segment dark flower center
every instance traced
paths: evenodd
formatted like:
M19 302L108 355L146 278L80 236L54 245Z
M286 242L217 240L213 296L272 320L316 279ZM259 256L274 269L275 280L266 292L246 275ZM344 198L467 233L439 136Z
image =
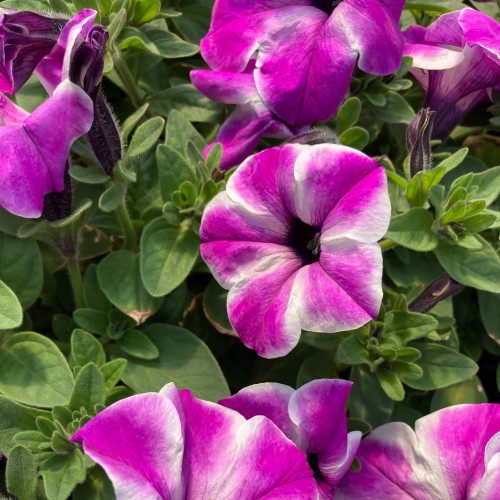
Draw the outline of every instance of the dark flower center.
M331 14L337 5L341 3L342 0L313 0L312 3L313 6L323 11L329 15L331 15Z
M314 477L317 478L321 477L321 475L318 464L318 458L317 454L315 454L307 453L307 461L314 474Z
M290 246L301 261L303 265L311 264L319 260L320 252L320 244L319 240L320 234L320 227L311 226L296 218L292 218L287 239L287 245Z

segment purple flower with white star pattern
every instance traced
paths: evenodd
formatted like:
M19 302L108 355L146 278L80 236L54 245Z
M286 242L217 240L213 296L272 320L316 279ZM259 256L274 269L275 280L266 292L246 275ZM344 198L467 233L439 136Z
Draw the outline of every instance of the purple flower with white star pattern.
M347 426L345 408L352 382L339 379L319 379L308 383L296 390L286 385L275 383L262 383L246 387L230 398L222 399L219 403L240 413L248 419L261 414L273 421L300 449L308 454L308 460L314 471L320 497L325 500L333 498L336 487L351 465L359 445L362 433L358 431L347 433Z
M316 500L317 488L305 455L267 418L259 416L247 420L237 412L217 404L197 399L188 390L178 390L171 382L158 393L146 393L123 399L98 414L73 436L73 441L82 443L86 453L104 468L114 486L117 500L192 500L211 499L240 500L283 500L287 499Z
M227 307L230 321L235 331L246 346L256 350L259 355L270 358L284 356L297 344L302 329L330 333L357 328L374 318L378 313L382 296L382 256L377 242L386 232L391 215L384 168L360 151L343 146L327 144L316 145L288 144L280 148L271 148L247 159L230 179L226 191L217 195L206 208L200 230L202 256L221 285L229 290Z

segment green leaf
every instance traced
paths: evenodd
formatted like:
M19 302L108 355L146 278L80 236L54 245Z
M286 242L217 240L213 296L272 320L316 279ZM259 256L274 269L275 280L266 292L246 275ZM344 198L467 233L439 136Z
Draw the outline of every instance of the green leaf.
M178 226L171 226L161 217L150 222L146 227L141 237L140 269L144 285L151 295L157 297L163 296L171 292L185 280L197 259L199 247L199 238L190 227Z
M389 421L394 405L394 401L389 398L381 387L375 374L371 373L368 367L364 366L356 366L351 369L350 379L353 383L349 398L350 402L349 408L351 417L362 419L370 423L373 428L377 427Z
M73 317L75 323L83 329L95 334L101 335L105 335L109 322L108 315L103 311L97 309L85 308L74 310Z
M361 101L356 97L351 97L344 102L338 111L336 116L337 124L335 128L335 132L340 135L347 131L347 130L355 125L358 121L361 110Z
M387 327L383 334L383 338L391 338L396 340L402 346L411 341L426 336L438 327L438 321L430 315L413 312L396 310L391 312L392 317L392 321Z
M95 413L94 409L95 405L104 405L105 401L105 386L104 377L100 370L94 363L90 362L84 366L78 373L76 378L74 388L69 403L69 409L79 412L82 407L86 409L88 414L93 416Z
M217 331L222 333L234 335L234 331L228 317L227 310L227 297L228 291L222 288L214 278L206 288L203 297L203 309L207 318Z
M467 357L450 348L438 344L428 343L415 343L411 346L416 348L422 353L422 357L416 362L423 370L423 376L419 379L402 377L403 382L413 388L423 390L430 390L439 389L462 381L468 379L477 373L478 367L476 363Z
M187 330L174 326L162 324L151 324L142 330L159 349L159 357L152 361L147 361L129 357L127 367L123 376L123 381L131 388L137 392L157 392L167 383L174 382L178 389L188 389L192 391L195 397L212 401L217 401L230 395L226 380L216 360L206 345L197 337Z
M355 335L351 335L343 340L338 347L337 354L336 356L338 361L350 365L356 365L364 363L370 364L369 354L365 346L358 342Z
M123 185L121 183L113 182L101 195L99 199L99 207L102 211L106 212L110 212L114 210L123 202L125 194L125 190Z
M100 367L105 364L106 361L104 349L101 343L91 334L81 329L75 329L72 334L71 339L71 352L77 366L84 366L88 363L92 362Z
M99 263L98 270L98 278L101 288L109 300L114 305L121 311L135 320L137 324L144 322L158 307L160 303L159 299L154 299L147 291L142 282L139 266L139 256L130 251L120 250L110 254Z
M135 157L144 153L154 146L161 135L163 131L165 123L164 119L160 117L154 117L139 126L133 136L128 149L127 156L130 157Z
M209 30L210 26L211 9L210 7L198 4L188 5L182 8L182 16L176 17L172 20L176 26L185 38L191 42L199 44L202 37L204 37Z
M42 257L37 242L31 239L22 240L6 234L0 233L0 280L4 282L14 293L17 297L23 308L26 309L34 303L41 293L43 282L43 274Z
M431 230L434 219L432 215L424 208L412 208L406 213L392 217L388 231L385 237L405 247L418 251L429 251L435 249L438 243L438 236Z
M69 173L72 178L80 182L88 184L101 184L108 181L110 178L103 170L101 167L95 165L86 167L76 165L70 168Z
M48 407L67 403L71 394L74 385L72 373L65 358L53 342L44 336L29 331L12 336L2 347L0 351L0 392L20 402L35 406Z
M134 5L131 16L131 21L135 24L141 24L149 22L155 18L160 9L161 5L159 0L134 0Z
M148 26L140 29L132 27L127 27L123 29L119 37L119 48L123 50L130 47L134 47L164 58L175 58L188 57L194 55L199 51L199 46L186 42L173 33Z
M109 34L108 46L112 48L117 38L126 24L127 20L127 11L123 8L117 12L110 15L110 22L107 27L107 30ZM125 128L125 122L123 128Z
M463 381L445 388L436 390L431 401L430 411L433 412L446 407L461 404L476 404L487 403L488 399L479 379L477 376L474 376L468 380Z
M368 144L369 140L369 136L368 132L364 129L356 126L349 129L344 132L340 135L340 139L343 144L350 147L361 150Z
M197 177L195 167L185 160L180 153L169 146L165 145L160 145L156 151L157 165L159 173L161 194L163 201L169 202L173 193L178 190L180 185L185 181L189 181L193 183L197 183Z
M103 469L99 466L95 465L88 474L84 483L76 487L73 493L73 500L110 500L115 499L114 488Z
M409 124L415 116L415 113L406 100L400 95L392 91L390 91L385 94L386 102L384 107L378 107L374 108L374 112L378 115L379 119L387 123L398 123Z
M16 444L13 437L20 432L28 430L32 430L36 429L36 418L48 416L51 414L46 411L28 407L17 403L0 394L0 449L5 455L9 455L10 451Z
M19 445L12 449L7 462L6 473L6 484L9 492L15 494L21 500L36 500L36 488L38 477L37 470L34 458L28 449L23 446Z
M447 273L454 279L460 283L482 290L494 293L500 293L500 259L495 251L487 241L476 235L476 237L482 244L482 249L473 251L454 245L450 245L443 242L435 249L435 253L440 263Z
M83 293L86 306L91 309L104 311L104 312L108 313L112 306L105 295L102 291L99 284L97 274L97 265L93 263L87 267L83 280Z
M379 369L376 373L378 380L382 388L386 394L389 398L395 401L403 401L405 394L404 388L399 378L395 373Z
M479 290L478 295L479 306L481 318L486 331L497 339L500 339L500 295Z
M23 318L23 311L20 303L13 291L0 280L0 330L5 330L15 328L21 325Z
M122 358L117 358L99 367L104 377L106 391L109 392L120 380L127 365L127 360Z
M40 432L38 431L26 431L20 432L14 437L15 442L24 446L34 453L39 452L43 450L49 450L50 446L51 438L49 438Z
M148 360L152 360L158 358L159 352L157 348L151 340L139 330L131 329L125 332L117 341L117 344L128 354L137 358Z
M50 6L53 11L62 13L73 17L74 13L68 5L65 0L49 0L49 2Z
M488 206L497 199L500 193L500 165L480 173L472 174L467 187L468 191L469 191L474 187L478 188L474 195L474 199L479 200L484 200ZM466 176L462 176L454 181L451 187L451 191L457 184L458 186Z
M165 144L175 150L182 157L186 157L187 153L187 144L190 140L201 153L203 151L206 145L205 140L187 118L180 112L174 109L168 116L166 131Z
M319 354L306 359L301 365L297 377L297 388L298 388L314 380L327 378L328 379L337 378L338 376L335 366L335 361L333 357L326 354Z
M78 449L68 455L54 455L42 464L40 472L44 480L45 492L48 500L66 500L77 484L85 481L86 471L82 453Z
M125 139L129 136L132 131L137 124L142 118L146 112L150 104L145 103L132 114L125 120L122 126L122 134Z
M450 156L439 163L435 168L445 168L445 172L447 173L454 169L462 163L466 157L468 153L468 148L461 148Z
M466 207L466 202L463 200L459 200L450 207L444 214L440 219L440 224L445 225L462 219L465 213Z
M169 117L174 110L181 112L189 121L196 122L203 122L216 123L220 120L220 116L222 109L222 105L211 100L201 94L190 84L183 84L164 90L153 95L149 100L151 108L157 113L165 117Z

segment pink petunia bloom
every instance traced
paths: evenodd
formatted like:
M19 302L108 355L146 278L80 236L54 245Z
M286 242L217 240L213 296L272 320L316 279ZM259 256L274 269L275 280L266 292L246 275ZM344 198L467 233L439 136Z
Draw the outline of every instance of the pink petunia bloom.
M398 25L405 0L347 0L330 2L326 0L216 0L213 11L210 30L201 43L201 55L216 74L211 76L194 72L193 84L204 94L227 103L242 104L226 94L223 87L218 93L208 90L206 79L224 86L224 79L230 79L234 95L236 75L245 72L253 74L246 88L252 87L252 102L259 109L250 111L247 99L246 109L237 111L238 116L231 116L231 129L243 125L243 115L250 116L253 122L263 122L264 108L274 125L292 130L331 118L338 109L347 92L356 62L363 71L380 75L390 74L399 68L402 56L403 40ZM226 148L243 148L248 156L252 151L251 147L261 136L268 137L269 130L259 125L259 135L253 130L253 140L241 146L237 132L228 135L227 126L221 133L220 141ZM236 164L241 155L226 163ZM242 89L239 101L245 98L246 91ZM249 132L243 132L245 139Z
M73 436L72 440L83 444L85 452L104 468L113 484L118 500L194 500L209 499L232 500L316 500L317 488L305 455L266 417L255 417L247 420L237 412L214 403L194 398L188 390L177 390L171 382L158 393L149 393L133 396L117 402L97 415Z
M246 387L233 396L219 401L220 404L237 411L248 419L261 414L273 421L298 447L302 451L308 453L308 460L313 468L321 499L328 500L334 497L336 487L351 465L361 440L361 432L357 431L347 433L345 406L352 383L342 379L320 379L311 382L295 390L288 386L277 383L262 383Z
M93 119L93 102L82 89L67 79L57 87L51 97L30 114L15 105L5 95L0 94L0 166L0 205L16 215L31 218L39 217L42 213L45 195L52 192L62 192L65 187L64 177L68 155L72 143L90 129Z
M235 331L246 346L256 350L259 355L269 358L284 356L297 344L302 329L321 332L333 332L354 329L368 322L378 314L382 296L382 256L377 242L386 232L391 216L384 169L363 153L344 146L325 144L317 145L287 144L282 147L271 148L247 159L229 180L226 191L217 195L206 208L201 225L201 254L220 284L229 291L227 307L230 321Z
M458 500L494 500L499 498L500 472L500 404L471 404L449 407L421 418L415 422L415 431L405 423L391 422L378 428L361 442L357 456L361 463L361 470L357 472L347 472L336 491L335 500L356 500L361 498L365 500L433 500L437 499Z
M425 91L425 99L423 107L427 107L436 112L433 130L433 138L445 139L465 115L469 111L480 102L491 100L491 90L500 90L500 24L485 14L469 8L442 15L428 28L413 25L404 33L406 42L404 54L413 57L413 67L411 71Z

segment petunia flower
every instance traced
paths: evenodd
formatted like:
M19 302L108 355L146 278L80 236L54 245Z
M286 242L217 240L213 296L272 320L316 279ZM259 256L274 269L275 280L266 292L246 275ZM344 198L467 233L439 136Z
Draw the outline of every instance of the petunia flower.
M9 9L0 8L0 91L14 95L27 81L41 60L48 55L57 42L59 36L63 28L68 21L66 18L30 12L20 12Z
M88 132L93 121L93 108L92 101L84 91L67 79L57 87L51 97L30 114L13 104L4 94L0 94L0 165L0 205L15 215L31 218L39 217L42 213L45 195L54 191L59 192L63 191L65 186L64 178L67 159L71 145L79 137Z
M237 412L219 405L194 398L188 390L178 391L171 382L158 393L140 394L117 402L97 415L73 436L72 440L83 444L84 451L104 468L113 484L118 500L193 500L210 499L231 500L290 499L313 500L317 498L317 489L305 456L267 417L257 417L247 420Z
M425 91L425 100L423 105L436 112L433 129L433 138L445 139L466 114L480 102L491 100L491 90L500 90L500 24L485 14L469 8L442 15L428 28L413 25L404 33L406 42L404 54L413 57L413 67L411 71Z
M345 380L320 379L312 381L296 390L286 385L275 383L262 383L246 387L233 396L219 401L221 405L236 410L248 419L258 415L263 415L271 420L304 452L308 453L308 460L314 471L321 499L328 500L334 497L336 487L351 465L361 440L361 432L357 431L347 433L345 406L352 383Z
M389 223L390 209L384 169L373 160L359 151L339 145L324 144L312 146L301 144L287 144L282 147L271 148L247 159L229 180L226 191L217 195L206 208L201 225L201 254L221 286L229 290L227 306L230 321L236 333L246 346L256 350L259 355L269 358L284 356L297 344L302 329L320 332L334 332L356 328L373 319L378 313L382 296L381 282L382 268L381 250L376 242L385 234Z
M361 463L361 470L357 472L348 471L336 491L335 500L382 500L432 500L436 499L457 500L494 500L498 498L500 481L500 404L471 404L449 407L421 418L415 423L415 431L405 423L391 422L378 428L361 442L357 456Z
M236 105L235 109L223 124L217 136L216 142L209 145L204 152L206 156L216 143L220 143L223 148L223 155L219 167L223 171L239 164L253 152L261 138L288 139L307 130L309 126L301 127L290 126L276 117L259 96L255 85L253 71L256 62L252 60L249 66L243 73L234 73L222 71L193 70L190 74L193 85L204 95L215 101Z
M279 139L288 133L331 118L338 109L348 90L356 61L363 71L380 75L390 74L399 68L402 56L403 40L398 25L405 0L345 0L341 1L315 0L216 0L213 11L210 30L201 43L202 57L217 74L210 76L196 72L192 83L208 97L222 102L239 105L217 138L217 142L221 142L226 153L229 140L231 149L227 154L232 157L237 148L249 154L260 137L275 137L277 126ZM251 71L254 79L245 78L245 84L231 74L247 73ZM234 83L239 87L242 83L251 94L251 98L243 91L234 96ZM239 162L242 153L236 159L224 160L227 169ZM225 91L225 79L231 79L233 90ZM222 86L219 91L206 88L215 84ZM264 132L266 115L269 127Z

